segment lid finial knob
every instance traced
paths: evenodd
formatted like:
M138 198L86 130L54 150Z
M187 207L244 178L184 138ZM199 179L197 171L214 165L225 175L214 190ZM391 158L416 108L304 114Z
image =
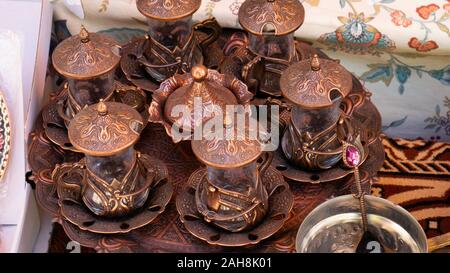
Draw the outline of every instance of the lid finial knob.
M191 68L191 74L193 78L196 82L200 82L205 80L208 74L208 69L203 65L197 65Z
M313 58L311 60L311 69L314 71L316 71L320 70L320 63L319 58L317 54L314 54Z
M108 111L107 106L104 102L103 99L100 99L100 101L97 106L97 112L100 113L98 114L103 116L106 115Z
M81 39L82 42L84 43L89 42L89 33L85 27L83 26L85 25L81 25L81 29L79 35Z

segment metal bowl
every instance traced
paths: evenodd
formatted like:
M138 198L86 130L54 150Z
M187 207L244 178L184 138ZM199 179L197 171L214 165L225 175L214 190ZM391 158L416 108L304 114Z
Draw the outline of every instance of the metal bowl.
M299 253L309 253L313 252L326 253L354 253L362 235L362 225L358 199L356 199L351 195L344 195L327 201L316 208L305 218L298 231L296 239L296 251ZM374 253L379 252L406 253L415 252L423 253L427 252L427 242L425 233L418 222L411 214L401 207L381 198L370 196L366 196L366 204L368 220L368 229L377 236L379 242L375 241L369 242L367 245L368 252Z

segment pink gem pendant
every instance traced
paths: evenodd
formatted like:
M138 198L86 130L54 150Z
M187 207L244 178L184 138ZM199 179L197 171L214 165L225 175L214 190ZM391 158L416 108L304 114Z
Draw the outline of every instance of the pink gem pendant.
M349 145L346 148L345 155L345 159L350 167L355 167L359 165L361 160L361 157L359 151L355 146Z
M353 168L358 167L361 163L361 158L362 158L360 150L355 146L351 144L347 143L344 145L343 154L343 160L346 166Z

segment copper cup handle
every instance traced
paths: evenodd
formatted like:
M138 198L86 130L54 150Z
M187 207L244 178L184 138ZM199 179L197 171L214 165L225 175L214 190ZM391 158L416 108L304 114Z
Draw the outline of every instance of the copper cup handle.
M221 32L221 28L216 19L214 18L210 18L198 23L194 25L194 30L205 29L210 30L211 33L204 39L200 41L199 42L200 47L204 50L211 44L217 40Z
M344 108L344 113L349 116L353 113L354 108L354 104L350 97L346 97L342 100L341 104Z
M260 176L263 176L264 174L267 170L271 164L274 156L273 157L273 153L269 152L266 152L262 155L263 159L263 160L258 167L258 171Z
M70 122L72 119L68 116L67 115L64 110L64 106L63 101L58 101L57 104L57 111L59 116L65 121Z
M349 116L350 116L354 113L352 112L357 108L364 102L365 98L365 97L370 96L367 92L363 93L357 93L351 94L342 100L341 104L344 108L344 113ZM354 100L351 98L353 97L357 98Z
M247 82L249 77L250 71L252 68L254 66L263 59L259 56L258 56L252 60L245 65L244 65L242 69L241 76L244 82Z
M83 193L85 173L84 170L84 164L80 162L74 163L65 163L61 165L57 165L52 173L52 179L55 184L58 196L60 198L63 200L67 200L79 204L81 203L81 197ZM72 184L64 183L61 179L65 176L72 173L76 173L82 177L81 184ZM71 195L67 196L65 189L70 188Z

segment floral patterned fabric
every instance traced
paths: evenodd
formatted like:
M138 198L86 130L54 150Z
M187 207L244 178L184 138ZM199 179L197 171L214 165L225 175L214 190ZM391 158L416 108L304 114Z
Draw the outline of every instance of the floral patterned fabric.
M366 88L373 93L373 100L382 114L385 134L394 137L450 140L450 0L302 0L306 13L305 24L295 33L298 38L312 42L333 58L339 59L346 68L360 78ZM146 29L145 19L137 10L134 0L55 0L55 20L57 28L63 24L72 33L78 32L82 23L91 31L100 31L110 34L124 43L134 36L143 34ZM238 9L244 0L203 0L201 8L193 17L198 21L214 16L222 26L240 28L237 18ZM84 12L84 19L79 17ZM77 7L76 1L82 3ZM80 13L77 8L84 11Z

